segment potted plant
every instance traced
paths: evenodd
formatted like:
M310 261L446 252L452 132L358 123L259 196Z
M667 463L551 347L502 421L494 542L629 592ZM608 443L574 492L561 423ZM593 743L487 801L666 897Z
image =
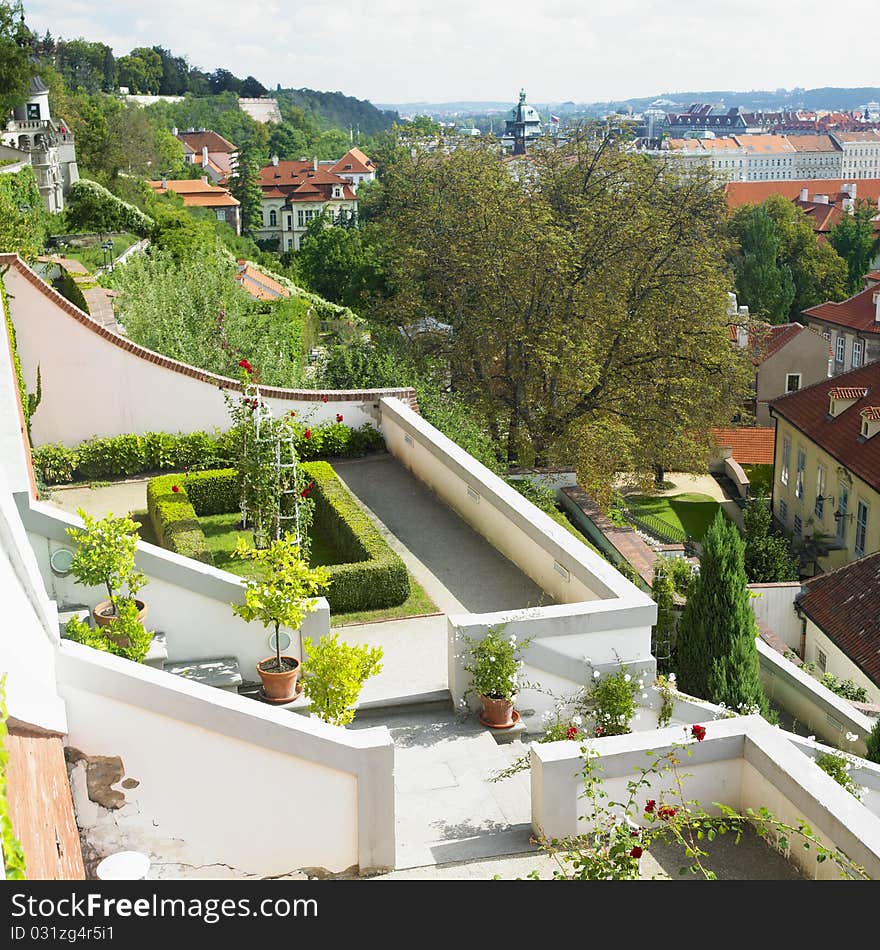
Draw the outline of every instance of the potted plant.
M146 576L135 568L138 533L138 526L129 516L115 517L110 512L101 520L93 519L80 507L77 512L84 524L83 528L74 527L65 529L78 546L71 563L71 571L78 581L89 586L102 586L107 590L108 600L97 603L92 612L96 625L107 626L113 618L119 615L121 605L126 601L131 601L137 606L139 622L145 618L147 608L144 602L135 598L136 593L146 584Z
M343 726L353 721L355 714L354 707L366 679L382 671L383 648L364 645L352 645L339 641L337 633L323 635L315 645L309 637L304 638L303 689L312 706L312 712L319 718L333 725Z
M69 620L65 629L66 638L101 651L107 652L137 662L142 662L149 651L153 635L145 629L139 618L136 602L132 600L122 600L119 605L119 613L105 625L93 628L86 622L74 617Z
M520 654L529 641L518 642L514 633L505 639L502 626L489 629L485 637L479 640L463 636L469 650L470 659L463 669L471 674L472 682L467 692L475 692L479 697L483 707L479 719L484 725L494 728L511 728L520 718L513 708L518 686L517 670L520 665Z
M248 622L259 620L265 628L274 627L276 655L260 661L256 667L263 684L262 697L270 703L280 704L292 701L295 697L300 664L296 657L282 655L279 634L281 626L298 630L306 615L317 607L317 596L328 586L330 574L325 567L310 568L307 562L302 558L294 537L288 534L261 549L251 548L240 538L235 553L236 557L255 561L259 568L258 576L245 578L245 603L231 605L234 613Z

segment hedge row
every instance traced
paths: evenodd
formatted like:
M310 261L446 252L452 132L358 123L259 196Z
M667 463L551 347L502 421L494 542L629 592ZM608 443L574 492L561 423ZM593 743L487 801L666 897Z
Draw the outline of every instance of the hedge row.
M158 542L162 547L184 556L213 565L213 559L188 492L201 475L217 476L219 472L193 473L187 480L187 485L182 484L182 479L176 475L159 476L150 480L147 485L147 506L149 518ZM236 477L235 470L228 470L234 485ZM178 492L173 490L176 485ZM235 510L234 504L230 510Z
M303 473L313 484L312 496L315 502L314 523L350 562L328 566L331 582L326 596L332 612L344 612L400 605L410 596L409 576L405 566L357 504L327 462L314 462L302 464ZM159 543L170 550L209 563L212 559L198 520L199 516L236 511L238 506L238 478L234 468L191 473L184 479L177 475L159 476L150 480L147 487L148 513Z
M90 439L70 448L59 443L46 444L33 450L34 465L38 476L46 486L79 481L100 480L132 476L148 472L188 469L209 469L234 463L236 456L234 432L216 429L211 432L201 431L177 434L148 432L142 435L129 434L112 437ZM382 436L368 423L356 430L342 423L332 422L309 427L303 424L298 427L296 442L297 453L301 460L335 456L357 457L384 447Z
M340 612L395 606L404 602L410 594L409 576L403 561L389 546L373 523L356 503L329 464L325 462L304 463L302 470L314 485L315 513L314 521L350 562L330 566L331 584L327 596L331 611Z

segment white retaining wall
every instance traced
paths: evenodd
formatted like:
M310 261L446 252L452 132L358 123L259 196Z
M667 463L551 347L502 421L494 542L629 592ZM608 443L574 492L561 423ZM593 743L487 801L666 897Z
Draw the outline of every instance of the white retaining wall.
M68 745L89 756L120 756L126 778L136 781L135 787L116 786L125 796L124 807L111 811L88 801L81 788L74 787L80 824L88 841L102 853L131 848L149 853L154 862L186 865L210 878L212 865L226 865L236 875L272 876L313 867L335 872L393 867L395 858L394 748L386 727L349 731L186 680L69 642L61 643L58 658L59 685L69 713Z
M802 635L802 621L795 611L794 603L802 588L800 582L791 582L756 584L749 584L748 589L752 594L751 603L756 619L785 642L792 651L800 655Z
M101 328L62 297L13 256L4 255L3 262L14 261L3 279L10 296L10 312L16 331L18 352L30 392L40 366L43 399L32 421L33 445L58 442L71 446L91 437L152 431L185 432L229 427L229 417L221 387L235 386L233 380L171 362ZM371 413L380 395L394 393L407 398L411 390L381 390L356 392L327 392L328 402L322 402L317 392L271 389L265 400L279 416L291 410L314 424L335 420L337 412L352 427L375 422Z
M789 742L785 735L754 715L710 723L704 742L689 741L690 757L678 752L685 800L697 800L711 814L716 801L740 810L768 808L777 819L795 825L804 818L824 846L840 848L873 878L880 878L880 819L835 782ZM583 797L583 757L577 740L531 745L532 824L535 832L549 838L566 838L585 833L589 826L584 819L591 804ZM586 747L599 753L598 766L607 801L625 801L628 797L627 782L638 778L642 770L682 740L678 726L651 733L638 733L587 741ZM815 849L806 851L793 839L790 857L808 877L835 878L840 874L833 862L817 863ZM641 818L640 808L649 797L680 806L666 791L672 783L670 775L648 777L649 785L639 789L635 821ZM690 863L682 854L682 866Z

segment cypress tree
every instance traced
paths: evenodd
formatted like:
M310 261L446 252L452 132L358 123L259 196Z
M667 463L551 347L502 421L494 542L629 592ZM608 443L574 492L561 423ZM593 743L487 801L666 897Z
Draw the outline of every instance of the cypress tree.
M867 750L867 760L880 764L880 719L877 719L873 727L866 740Z
M754 641L757 632L744 567L744 545L737 529L720 511L704 537L700 571L694 581L680 621L676 643L677 685L686 692L733 708L757 706L763 714L769 707L760 684L758 656Z

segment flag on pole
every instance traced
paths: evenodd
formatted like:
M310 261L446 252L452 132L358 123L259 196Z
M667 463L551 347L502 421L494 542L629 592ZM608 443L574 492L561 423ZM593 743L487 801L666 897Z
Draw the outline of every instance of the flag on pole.
M555 124L559 124L560 120L559 116L551 115L550 118L551 123Z

